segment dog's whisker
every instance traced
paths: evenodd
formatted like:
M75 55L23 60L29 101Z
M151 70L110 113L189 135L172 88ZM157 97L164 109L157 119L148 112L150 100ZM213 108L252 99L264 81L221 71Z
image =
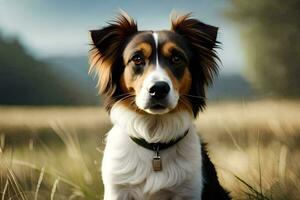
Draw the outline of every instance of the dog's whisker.
M125 93L127 94L123 94L112 97L106 100L109 100L110 103L108 104L117 103L118 103L124 100L130 96L130 93ZM123 97L119 99L118 98L118 97Z
M205 99L203 100L207 99L207 98L203 96L199 96L187 94L181 94L181 96L190 97L192 98Z
M136 95L128 93L127 95L115 101L114 103L117 104L124 101L125 100L133 97Z
M116 98L129 95L133 95L133 93L132 93L128 92L130 93L125 93L118 95L114 96L114 98Z

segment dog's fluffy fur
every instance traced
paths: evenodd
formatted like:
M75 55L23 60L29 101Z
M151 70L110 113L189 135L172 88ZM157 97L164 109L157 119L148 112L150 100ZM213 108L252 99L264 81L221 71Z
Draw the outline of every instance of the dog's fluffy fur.
M172 20L172 29L168 31L138 31L136 23L124 13L107 26L98 30L91 31L93 46L91 53L91 70L96 72L99 77L99 91L105 96L106 106L114 126L107 135L106 145L102 165L102 176L105 189L104 200L139 200L200 199L204 200L211 199L221 200L230 199L226 191L220 186L215 169L208 156L205 149L200 140L193 122L198 113L205 107L205 88L212 80L217 70L215 47L217 47L217 28L205 24L187 15L177 17ZM153 151L143 148L132 141L130 137L141 138L150 143L167 143L181 137L188 129L188 134L179 142L171 147L161 151L163 171L153 171L152 166ZM167 84L169 88L168 93L163 99L154 99L149 93L149 87L155 85L158 81Z

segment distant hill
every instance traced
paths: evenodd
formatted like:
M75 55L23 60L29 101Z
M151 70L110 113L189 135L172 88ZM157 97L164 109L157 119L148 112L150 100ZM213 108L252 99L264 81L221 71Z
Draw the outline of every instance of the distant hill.
M252 87L248 81L242 76L239 74L222 74L215 78L213 85L209 88L208 93L208 98L211 100L224 100L246 99L253 95L253 91Z
M65 81L65 84L76 88L76 95L80 95L82 104L91 104L89 105L99 104L100 98L98 95L96 86L97 84L97 79L88 74L88 56L80 56L66 57L60 56L62 57L52 57L42 60L47 63L51 66L51 70L55 75L57 77Z
M0 104L7 105L87 105L99 103L99 98L96 97L96 90L92 96L86 96L85 86L79 88L80 84L74 84L70 81L72 76L75 76L75 74L79 77L86 75L86 72L81 75L76 74L81 68L77 66L78 69L71 71L58 71L59 66L52 63L48 63L44 61L40 61L35 59L30 55L27 52L17 40L5 40L0 37Z

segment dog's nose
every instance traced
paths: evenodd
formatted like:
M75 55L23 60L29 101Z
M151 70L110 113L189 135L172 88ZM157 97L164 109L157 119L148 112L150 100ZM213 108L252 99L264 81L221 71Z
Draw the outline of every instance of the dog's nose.
M161 99L165 98L168 94L170 90L170 87L168 83L163 81L159 81L155 83L149 90L149 92L150 96L156 99Z

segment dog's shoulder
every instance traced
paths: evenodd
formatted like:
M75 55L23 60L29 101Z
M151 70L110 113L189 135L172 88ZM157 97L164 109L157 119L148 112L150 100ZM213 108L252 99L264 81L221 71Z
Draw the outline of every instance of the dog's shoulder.
M206 144L202 144L201 146L202 162L202 171L204 179L202 196L202 200L230 200L231 198L226 190L220 185L215 167L214 166L210 159L206 148Z

